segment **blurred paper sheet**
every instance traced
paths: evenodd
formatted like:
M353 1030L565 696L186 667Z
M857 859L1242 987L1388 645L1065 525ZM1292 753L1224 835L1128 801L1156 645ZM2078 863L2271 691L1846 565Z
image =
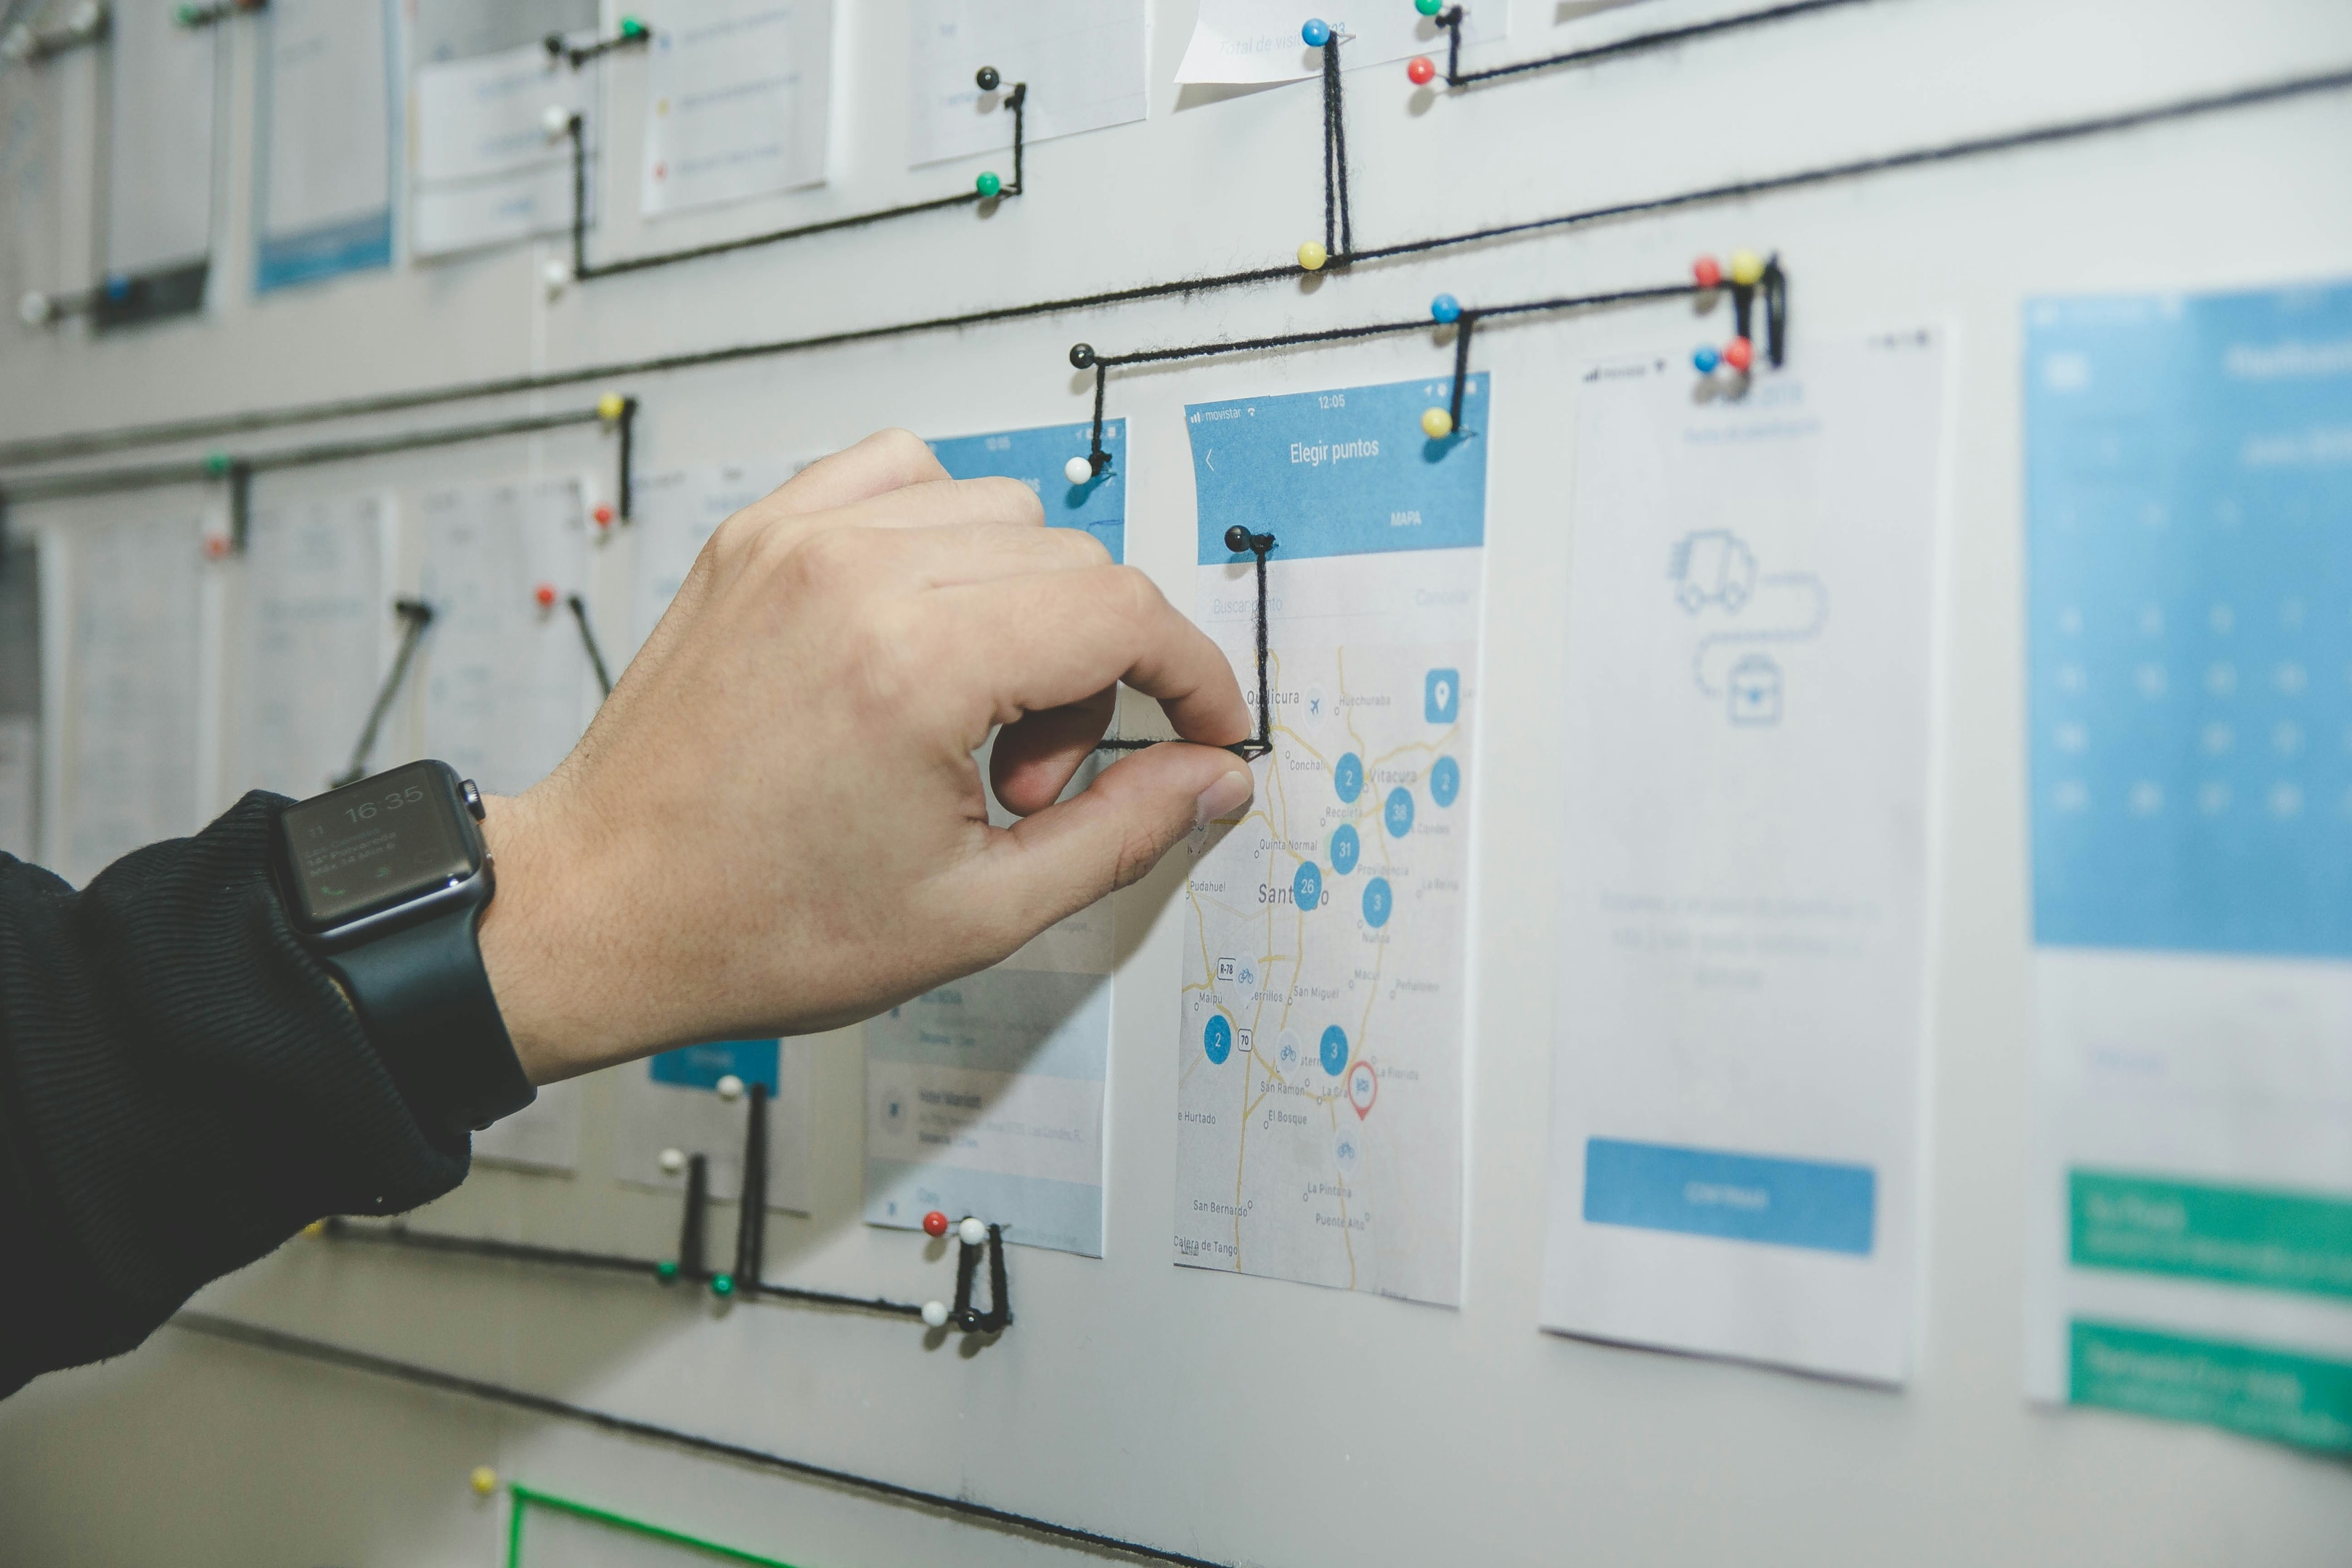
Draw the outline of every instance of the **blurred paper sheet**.
M1340 59L1346 68L1397 61L1421 53L1442 54L1449 43L1445 32L1402 0L1361 5L1355 13L1336 12L1311 0L1201 0L1195 28L1174 79L1181 84L1260 84L1302 79L1321 74L1323 50L1305 45L1301 29L1309 18L1322 17L1340 36ZM1504 6L1472 6L1463 25L1465 45L1507 36L1509 19Z
M1012 116L1001 110L1002 90L982 93L974 79L982 66L997 68L1004 84L1027 83L1025 137L1031 142L1142 120L1148 110L1145 0L911 0L909 164L916 165L1008 149L1013 138Z
M640 209L650 216L813 185L825 179L833 8L829 0L702 0L658 6L647 15L651 27Z

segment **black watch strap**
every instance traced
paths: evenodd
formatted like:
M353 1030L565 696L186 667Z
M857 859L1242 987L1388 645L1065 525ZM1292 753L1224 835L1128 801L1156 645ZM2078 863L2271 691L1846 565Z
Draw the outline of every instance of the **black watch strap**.
M519 1062L482 962L476 928L481 906L457 908L342 951L320 955L320 961L341 976L373 1043L418 1118L435 1131L455 1136L476 1131L533 1102L536 1092Z

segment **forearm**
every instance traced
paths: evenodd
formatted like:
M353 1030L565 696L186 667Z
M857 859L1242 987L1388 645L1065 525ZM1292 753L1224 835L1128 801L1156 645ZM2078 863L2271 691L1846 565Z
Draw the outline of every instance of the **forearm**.
M390 1213L439 1195L464 1177L467 1150L426 1137L328 975L295 940L268 878L270 796L253 795L195 837L152 846L117 862L79 894L40 870L0 857L0 1244L12 1265L0 1280L0 1394L38 1372L129 1349L205 1281L265 1254L310 1220L330 1213Z

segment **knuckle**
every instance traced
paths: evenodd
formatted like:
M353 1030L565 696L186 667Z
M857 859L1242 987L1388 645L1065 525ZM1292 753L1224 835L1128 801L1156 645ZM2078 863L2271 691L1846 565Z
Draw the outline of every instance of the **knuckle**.
M848 591L869 574L873 551L869 535L856 530L826 529L792 538L775 538L772 547L782 556L785 570L793 587L822 595Z
M1152 617L1163 601L1158 587L1140 568L1119 563L1108 569L1106 602L1124 623L1134 623Z

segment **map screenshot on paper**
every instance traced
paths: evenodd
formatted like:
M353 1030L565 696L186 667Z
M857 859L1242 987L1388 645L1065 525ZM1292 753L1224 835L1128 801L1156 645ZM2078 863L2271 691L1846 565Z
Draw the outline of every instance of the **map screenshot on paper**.
M1192 839L1181 1011L1176 1262L1450 1304L1460 1301L1463 1049L1472 755L1484 536L1486 377L1467 384L1462 430L1442 441L1422 436L1421 411L1448 397L1451 384L1412 382L1188 407L1198 502L1199 619L1231 658L1255 702L1256 562L1224 541L1234 524L1276 536L1265 573L1272 754L1255 763L1257 795L1238 821L1213 824Z

